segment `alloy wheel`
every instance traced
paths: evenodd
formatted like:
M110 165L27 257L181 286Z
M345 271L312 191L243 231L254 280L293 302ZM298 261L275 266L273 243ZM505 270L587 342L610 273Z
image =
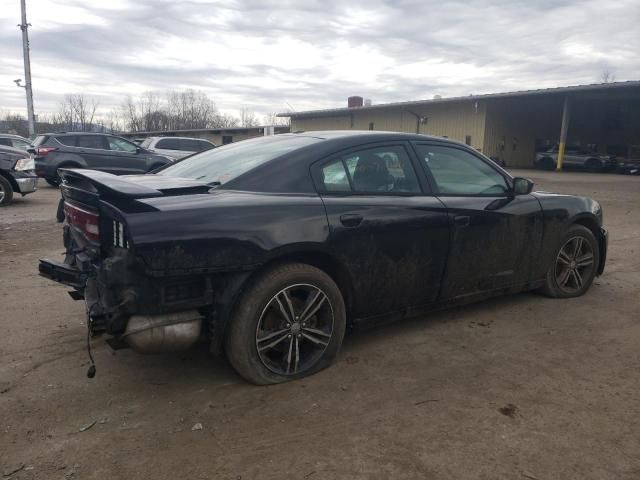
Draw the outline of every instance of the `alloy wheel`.
M559 251L556 261L555 269L556 281L559 288L567 293L575 293L581 290L584 285L585 279L589 279L594 267L594 253L591 244L583 236L575 236L566 241Z
M297 375L311 368L319 361L330 342L333 334L334 320L333 308L327 295L319 287L308 284L295 284L282 289L271 298L263 310L256 328L255 343L259 358L265 367L277 374L287 376Z
M0 182L0 203L2 203L4 201L6 194L5 190L2 184Z

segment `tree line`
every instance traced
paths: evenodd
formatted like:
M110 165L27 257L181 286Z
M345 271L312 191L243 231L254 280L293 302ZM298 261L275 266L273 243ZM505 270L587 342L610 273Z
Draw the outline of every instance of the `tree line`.
M287 125L287 119L277 117L275 112L260 116L244 106L238 116L221 113L212 99L202 91L191 89L181 91L155 92L151 90L136 97L128 95L119 106L106 112L100 112L98 99L81 94L66 94L60 102L56 111L37 115L36 132L41 133L52 131L85 131L109 133L198 129L243 127L247 128L262 125ZM0 132L16 133L23 136L28 136L26 117L12 112L7 112L0 116Z

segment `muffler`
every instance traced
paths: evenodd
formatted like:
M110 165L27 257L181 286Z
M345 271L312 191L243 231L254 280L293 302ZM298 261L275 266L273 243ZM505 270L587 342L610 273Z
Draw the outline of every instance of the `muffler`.
M157 315L134 315L130 317L124 334L120 338L132 348L141 353L149 353L172 352L185 350L194 345L199 337L202 325L202 316L195 310Z

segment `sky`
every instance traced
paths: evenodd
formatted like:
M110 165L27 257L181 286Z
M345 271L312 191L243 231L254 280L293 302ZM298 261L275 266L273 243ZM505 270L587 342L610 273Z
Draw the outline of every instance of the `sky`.
M192 88L207 92L222 112L236 115L244 107L259 114L346 106L347 96L360 95L378 103L539 88L596 83L605 70L614 73L616 81L640 80L640 0L593 1L527 0L468 1L400 0L394 1L272 0L27 0L35 110L37 114L55 111L63 95L77 92L96 99L103 113L120 105L126 95ZM24 77L20 29L20 0L0 0L0 111L25 112L25 90L16 87L12 80Z

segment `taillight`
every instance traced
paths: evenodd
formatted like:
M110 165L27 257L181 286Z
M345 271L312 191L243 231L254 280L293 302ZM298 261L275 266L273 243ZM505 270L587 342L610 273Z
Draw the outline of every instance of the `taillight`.
M64 208L67 222L79 230L90 240L95 242L99 242L99 214L85 210L69 203L65 201Z
M45 156L49 153L57 150L57 148L53 147L37 147L36 150L36 155L39 156Z

